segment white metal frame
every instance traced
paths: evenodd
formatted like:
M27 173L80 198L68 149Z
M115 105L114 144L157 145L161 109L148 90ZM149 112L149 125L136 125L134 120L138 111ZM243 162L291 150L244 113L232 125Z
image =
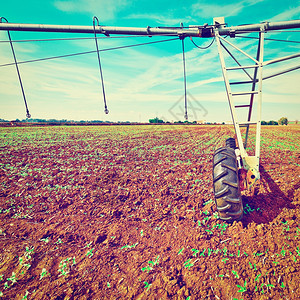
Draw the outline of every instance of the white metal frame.
M286 60L300 57L300 53L264 62L264 34L267 28L266 23L261 23L259 34L259 39L256 59L220 35L220 30L222 30L222 26L217 25L214 31L216 39L222 70L224 80L233 123L235 130L238 147L236 151L238 162L242 161L239 165L239 169L244 169L246 172L244 187L252 191L254 187L254 183L260 179L259 167L260 155L261 120L262 104L262 84L263 80L295 70L300 68L300 66L296 66L292 68L278 72L267 77L263 77L263 67L272 64ZM256 125L255 154L251 156L248 155L246 149L250 125ZM250 79L249 81L231 82L227 73L232 70L243 70ZM224 45L227 44L235 50L242 54L254 62L254 64L242 66L230 50ZM231 86L239 84L251 84L252 86L250 91L244 92L232 92ZM240 122L237 117L236 109L240 109L241 108L248 108L248 116L247 120ZM235 96L243 96L245 95L250 95L250 100L249 104L243 105L235 105ZM239 66L233 67L226 67L224 52L225 50L237 64ZM251 120L254 101L254 96L257 96L257 116L256 120ZM241 127L246 127L245 141L243 142L241 131ZM254 69L253 76L252 76L246 71L249 69ZM230 35L231 37L235 37L234 30Z

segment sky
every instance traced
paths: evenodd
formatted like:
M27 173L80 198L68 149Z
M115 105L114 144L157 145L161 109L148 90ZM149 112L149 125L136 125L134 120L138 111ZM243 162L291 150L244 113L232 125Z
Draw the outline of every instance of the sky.
M82 120L127 121L148 122L150 118L158 117L166 121L184 121L184 95L182 49L181 40L160 43L100 52L109 115L104 113L103 97L96 52L88 54L21 64L19 67L28 105L32 118ZM92 26L92 16L97 16L101 25L139 27L180 26L181 21L185 26L194 25L213 24L213 17L225 17L225 22L230 26L259 23L265 21L273 22L300 19L300 1L248 0L237 1L209 0L192 1L188 0L167 1L163 0L111 0L46 0L42 1L30 0L0 1L0 16L13 23L72 25ZM208 122L229 122L231 117L219 60L216 42L206 50L198 49L187 37L184 41L185 46L189 121L204 120ZM96 46L92 34L15 32L11 31L15 51L18 62L95 50ZM300 120L300 69L295 71L263 81L263 95L262 120L276 120L284 116L291 120ZM15 66L1 66L14 62L6 32L0 30L0 118L9 120L26 118L26 112ZM265 40L264 56L266 60L298 53L300 48L299 43L283 42ZM103 49L169 39L169 37L127 37L99 39L99 48ZM287 32L266 32L266 38L300 42L300 29ZM227 39L251 55L255 57L257 40L243 38ZM298 58L265 67L263 73L267 75L279 70L299 65L300 59ZM201 38L193 38L194 42L200 46L206 46L213 40ZM31 41L45 39L72 38L88 37L92 39L82 39L47 41ZM232 79L242 79L244 75L235 71ZM233 52L246 66L250 61ZM242 98L238 104L246 104L250 99ZM245 111L238 115L241 122L246 115ZM255 104L253 116L255 122L257 108ZM16 42L21 40L32 40L25 42Z

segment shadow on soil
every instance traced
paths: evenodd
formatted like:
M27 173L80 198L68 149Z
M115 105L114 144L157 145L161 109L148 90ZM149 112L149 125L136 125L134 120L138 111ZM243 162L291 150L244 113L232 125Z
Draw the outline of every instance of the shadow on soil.
M277 184L267 172L262 165L260 166L261 184L265 191L268 191L263 194L258 194L251 197L249 196L242 196L244 206L244 210L245 214L243 220L242 219L243 226L247 226L249 223L254 222L258 224L265 223L269 223L273 221L280 213L284 208L292 209L296 207L292 203L294 196L295 190L300 189L300 181L295 184L288 190L286 194L282 192L282 191Z

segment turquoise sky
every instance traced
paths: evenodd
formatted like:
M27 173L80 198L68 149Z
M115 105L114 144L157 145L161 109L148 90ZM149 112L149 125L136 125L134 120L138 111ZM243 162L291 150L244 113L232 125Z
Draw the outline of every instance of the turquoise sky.
M183 115L183 79L181 41L180 40L112 51L101 52L109 114L105 116L96 53L65 58L19 65L30 112L33 118L87 120L136 121L146 121L156 116L170 121L184 120ZM92 25L92 16L98 16L101 25L148 27L165 26L194 25L212 24L214 17L224 16L228 26L256 23L264 21L286 21L300 18L300 2L292 0L283 1L255 0L233 1L157 1L117 0L37 1L31 0L0 1L0 15L12 23L55 24L68 25ZM185 41L186 52L187 84L189 95L189 120L224 121L231 121L217 50L216 43L206 50L197 49L187 37ZM277 120L284 115L291 120L300 120L300 70L264 81L263 88L263 119L268 120L272 119ZM15 42L15 51L19 62L40 58L95 50L95 40L85 40ZM15 67L11 66L0 67L0 118L7 119L25 118L25 109ZM300 52L300 44L270 41L265 42L265 58L270 59ZM101 49L165 39L164 37L128 37L120 39L100 39L99 44ZM41 33L11 32L12 40L82 37L92 37L92 35ZM7 41L7 33L0 31L0 66L14 61ZM256 40L238 38L229 40L254 56ZM300 31L284 33L267 33L266 38L300 41ZM299 65L299 58L275 65L263 71L267 74L278 69ZM211 39L193 39L197 44L204 46L210 43Z

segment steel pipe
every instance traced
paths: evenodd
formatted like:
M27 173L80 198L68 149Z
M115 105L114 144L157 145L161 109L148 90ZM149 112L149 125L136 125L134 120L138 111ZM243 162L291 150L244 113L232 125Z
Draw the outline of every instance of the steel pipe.
M222 25L204 26L197 26L188 28L172 27L144 27L146 28L132 27L100 26L96 28L96 33L110 35L110 34L143 35L149 36L156 35L164 35L177 36L179 35L197 37L213 37L217 26L219 35L231 35L237 33L243 33L262 30L266 31L287 29L300 28L300 20L291 20L293 21L273 22L267 22L256 24L243 25L228 27ZM10 23L0 23L0 30L19 31L48 32L83 33L94 33L93 26L60 25L32 24Z

